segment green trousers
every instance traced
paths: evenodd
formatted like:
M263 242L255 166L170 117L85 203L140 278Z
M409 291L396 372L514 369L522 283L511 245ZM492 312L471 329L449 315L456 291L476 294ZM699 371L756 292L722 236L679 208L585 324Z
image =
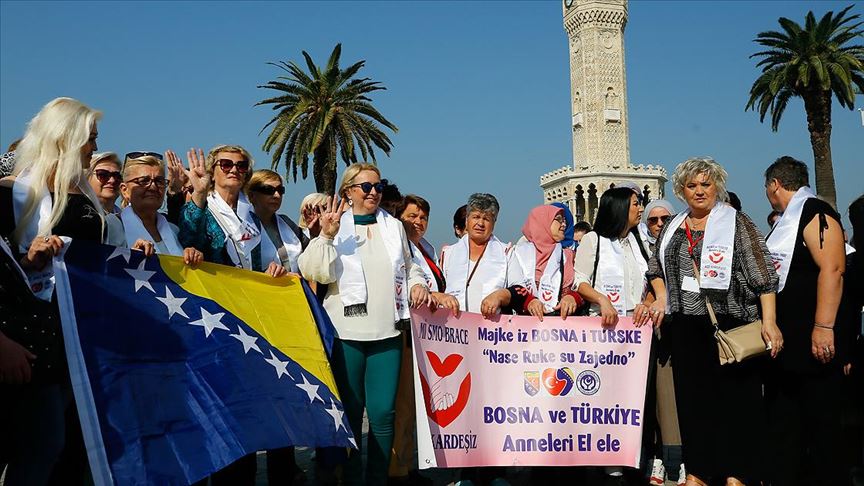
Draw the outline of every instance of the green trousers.
M343 485L366 484L370 486L386 484L394 433L395 404L401 357L401 337L397 337L376 341L354 341L335 339L331 361L332 368L342 402L359 449L351 452L343 470ZM362 471L362 422L364 407L367 413L369 424L366 471Z

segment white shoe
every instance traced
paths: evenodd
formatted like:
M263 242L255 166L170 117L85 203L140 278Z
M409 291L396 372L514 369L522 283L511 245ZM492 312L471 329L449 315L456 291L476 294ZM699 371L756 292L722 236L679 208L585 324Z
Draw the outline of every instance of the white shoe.
M661 459L654 459L650 477L649 480L649 485L654 486L664 486L666 478L666 473L665 468Z
M679 478L677 482L677 486L682 486L686 484L686 471L684 463L683 462L680 466L679 471Z

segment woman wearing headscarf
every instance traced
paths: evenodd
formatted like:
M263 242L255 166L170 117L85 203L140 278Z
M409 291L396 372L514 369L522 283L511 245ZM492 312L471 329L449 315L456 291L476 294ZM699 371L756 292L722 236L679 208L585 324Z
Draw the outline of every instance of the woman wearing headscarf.
M669 339L676 393L676 402L687 470L687 485L719 484L736 485L745 483L756 484L764 476L765 452L761 446L766 428L761 373L764 359L755 358L739 363L721 365L714 325L709 315L708 301L716 315L719 328L725 331L761 319L763 339L774 357L783 348L783 338L776 323L775 300L778 278L763 237L750 218L726 204L726 172L713 158L696 157L679 164L672 177L673 191L688 207L668 222L658 237L657 250L650 260L647 275L657 298L650 308L651 318L655 325L663 324L664 339ZM673 318L666 324L663 317L670 312Z
M649 202L644 208L642 222L639 226L640 234L644 243L648 245L649 254L653 254L655 250L657 238L662 229L671 217L675 214L675 210L671 203L663 199L657 199Z
M566 223L564 209L553 205L543 205L531 210L522 228L523 238L512 250L514 260L522 274L522 280L510 287L511 295L510 305L521 313L533 315L542 321L544 315L559 315L564 318L575 313L583 301L577 292L573 290L574 278L574 253L572 249L563 247Z
M416 306L428 304L430 299L422 272L413 262L402 222L390 215L379 207L384 187L378 167L371 164L351 164L344 172L338 193L343 199L339 202L331 200L326 211L320 215L321 232L300 256L299 265L303 276L329 287L323 304L333 322L336 332L331 360L335 379L358 447L343 468L343 481L347 484L382 484L386 482L394 431L394 413L402 347L399 328L410 319L409 302ZM369 420L367 463L364 471L360 452L363 448L361 433L364 408Z
M566 224L564 231L564 237L561 241L562 248L574 250L575 252L576 242L574 238L575 234L575 221L572 213L566 203L558 202L553 202L551 205L562 209Z

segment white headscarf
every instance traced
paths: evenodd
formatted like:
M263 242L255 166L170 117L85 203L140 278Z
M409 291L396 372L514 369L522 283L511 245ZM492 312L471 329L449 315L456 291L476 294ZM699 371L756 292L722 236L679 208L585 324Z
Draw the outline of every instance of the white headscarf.
M646 242L650 244L656 244L656 237L652 236L647 227L647 220L652 210L656 208L662 208L667 210L670 216L675 216L676 211L672 204L668 201L663 199L656 199L649 202L645 207L642 218L642 222L640 225L640 232Z

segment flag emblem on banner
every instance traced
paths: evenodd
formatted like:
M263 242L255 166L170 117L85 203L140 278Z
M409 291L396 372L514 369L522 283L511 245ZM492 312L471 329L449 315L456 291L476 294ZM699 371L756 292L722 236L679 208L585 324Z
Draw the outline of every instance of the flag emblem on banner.
M540 390L540 373L536 371L524 371L524 389L526 393L530 396L535 396Z
M74 241L55 262L57 292L74 390L95 484L187 484L205 477L249 453L293 445L356 447L333 379L325 349L332 338L332 325L304 283L296 278L273 279L267 275L214 264L202 264L195 270L184 265L180 257L160 256L145 258L141 252Z

